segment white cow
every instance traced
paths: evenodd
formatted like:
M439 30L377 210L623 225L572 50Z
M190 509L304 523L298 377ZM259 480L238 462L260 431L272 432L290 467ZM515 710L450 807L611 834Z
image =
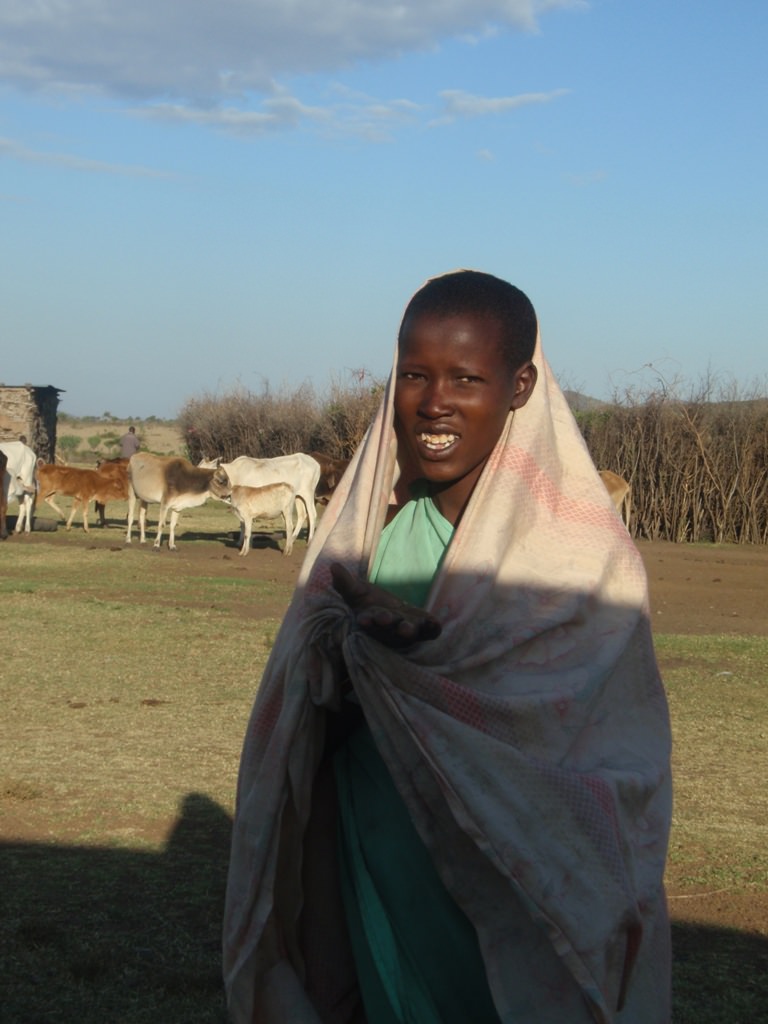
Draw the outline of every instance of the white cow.
M297 498L297 517L292 539L297 537L306 519L308 523L308 541L313 537L316 521L315 493L320 477L320 466L316 460L303 453L296 453L267 459L258 459L243 455L226 464L219 459L201 461L198 466L209 468L220 466L227 474L233 486L261 487L274 482L287 483L293 490ZM242 521L240 544L243 540L245 525Z
M6 502L18 501L19 511L14 532L19 533L23 528L28 534L31 530L32 514L37 490L36 473L37 458L33 450L21 441L5 441L0 443L0 448L8 458L2 484Z
M285 542L283 554L288 556L291 552L294 538L293 511L296 505L296 493L288 483L276 482L259 487L252 487L240 485L233 486L229 498L232 506L241 520L243 539L239 554L244 557L250 551L253 521L256 518L270 519L282 516L285 523Z
M7 457L4 451L0 450L0 540L5 540L7 537L6 516L7 508L7 496L5 492L4 482L7 463Z
M160 502L157 535L153 546L159 549L167 514L171 512L168 549L176 551L175 532L180 510L203 505L209 496L224 497L231 491L231 485L225 470L218 468L201 468L193 466L188 460L180 457L166 457L140 452L130 458L128 470L129 484L129 506L126 543L130 543L136 500L140 503L139 519L140 543L145 543L146 512L148 503Z

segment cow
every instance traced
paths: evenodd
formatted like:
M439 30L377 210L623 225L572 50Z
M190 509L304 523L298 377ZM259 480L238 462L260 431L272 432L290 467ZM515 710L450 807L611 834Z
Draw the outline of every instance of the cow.
M3 494L6 507L12 501L18 501L19 512L14 533L31 532L32 516L37 489L36 480L36 456L33 450L21 441L5 441L0 443L0 449L6 457L6 467L2 479Z
M340 481L349 464L350 460L335 459L320 452L311 451L307 454L320 464L320 476L316 492L316 501L323 505L327 505L331 495Z
M282 482L275 482L256 487L233 485L228 499L242 523L242 542L239 554L243 557L249 553L251 543L253 520L257 518L271 519L282 516L285 524L285 540L283 555L290 555L294 538L293 512L296 505L296 493L289 484Z
M53 508L59 516L66 519L66 529L70 530L78 507L82 506L83 526L84 532L89 532L88 515L88 506L90 501L100 502L102 509L107 500L125 500L127 496L127 483L114 480L112 476L102 473L95 469L47 464L40 458L37 464L38 496ZM68 519L55 500L55 495L73 497L73 503Z
M7 537L6 515L7 511L7 500L6 489L4 485L4 481L8 458L4 451L0 450L0 540L5 540Z
M598 473L611 498L611 499L625 526L629 529L630 516L631 488L629 483L620 476L609 470L601 469Z
M104 500L95 499L95 512L99 518L99 526L106 527L105 505L107 500L122 500L127 501L129 496L128 467L129 459L120 457L101 461L97 465L97 472L105 479L106 485Z
M225 470L233 486L261 487L269 483L280 482L289 484L295 492L297 499L297 518L292 540L296 539L306 519L308 523L308 541L313 537L316 521L315 493L320 477L320 467L316 460L302 453L295 453L290 455L264 459L241 456L230 462L223 462L219 459L201 461L198 466L211 468L218 465ZM244 531L244 522L241 529L240 543L242 543Z
M202 505L210 496L223 498L232 491L230 481L224 468L206 468L196 467L185 458L172 456L159 456L148 453L140 452L130 458L128 467L129 489L129 504L126 543L131 543L131 535L137 498L140 504L139 519L140 543L145 543L146 512L148 503L160 503L157 534L154 544L155 549L159 549L167 515L170 510L169 550L176 550L175 531L180 511Z

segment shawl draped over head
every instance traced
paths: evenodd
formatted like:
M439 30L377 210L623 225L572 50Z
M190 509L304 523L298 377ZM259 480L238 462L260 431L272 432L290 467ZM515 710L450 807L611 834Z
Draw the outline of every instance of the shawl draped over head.
M343 949L330 936L305 943L306 917L338 914L329 896L318 910L305 897L308 876L327 862L334 840L315 846L311 826L327 720L340 706L342 681L348 676L388 770L449 892L475 926L499 1018L510 1024L589 1024L594 1021L663 1024L669 1020L669 943L662 879L671 813L670 740L667 707L651 641L645 573L639 554L615 511L537 341L534 359L540 378L526 406L510 414L435 576L426 607L443 624L440 637L400 652L385 647L355 628L353 616L330 584L329 565L336 560L366 578L400 470L393 424L394 372L376 417L328 506L306 556L298 585L258 691L241 759L224 924L224 973L230 1012L236 1024L341 1024L356 1019L339 991L319 1001L307 995L313 977L333 986Z

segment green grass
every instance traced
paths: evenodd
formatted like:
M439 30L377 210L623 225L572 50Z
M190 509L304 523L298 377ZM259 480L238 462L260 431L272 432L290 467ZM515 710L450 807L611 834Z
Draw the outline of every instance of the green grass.
M674 826L670 854L670 877L679 885L710 887L731 884L764 888L768 885L768 788L765 783L768 748L768 711L766 669L768 665L768 638L661 636L656 645L667 689L673 726L675 798Z
M211 524L206 513L184 517L196 539L184 536L179 554L123 546L121 533L96 531L84 547L82 531L58 531L43 543L14 538L0 547L0 589L4 610L4 636L13 638L0 686L0 1021L4 1024L219 1024L225 1020L220 972L220 927L234 791L241 744L256 687L279 626L274 604L287 605L291 588L263 579L215 574L206 569L207 559L228 558L232 574L244 571L235 551L204 537ZM190 569L186 544L205 554Z
M221 542L236 525L225 508L212 505L182 515L177 554L125 545L117 526L88 537L59 530L45 543L13 539L0 547L0 579L6 643L5 671L0 683L0 1023L23 1024L224 1024L219 938L233 798L240 746L255 691L291 588L245 569L234 548ZM707 928L688 913L702 893L721 892L722 899L765 908L768 883L766 783L768 707L765 693L768 640L759 638L659 636L656 644L669 696L674 736L675 807L668 873L674 929L675 1024L735 1024L765 1020L768 1003L768 928Z
M704 636L660 636L655 643L669 698L674 744L673 759L675 806L667 872L673 928L674 1024L750 1024L768 1019L768 789L765 778L768 761L768 638L760 637ZM697 908L714 904L739 908L744 915L743 927L717 927L697 922Z

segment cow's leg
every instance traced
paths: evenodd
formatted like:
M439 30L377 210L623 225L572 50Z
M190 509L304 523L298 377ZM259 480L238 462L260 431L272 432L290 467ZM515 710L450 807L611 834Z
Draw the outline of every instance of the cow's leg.
M157 532L154 544L154 549L159 549L161 545L162 533L167 517L168 507L166 503L161 501L158 522ZM171 533L171 540L173 537L173 530Z
M54 494L50 494L44 498L45 502L56 511L56 513L60 516L62 520L66 520L67 516L56 503Z
M74 496L70 514L66 524L66 529L70 530L76 514L78 506L82 506L83 514L83 528L85 532L89 532L87 511L88 501L81 496Z
M169 531L169 550L176 550L175 537L175 532L179 517L180 512L174 509L171 513Z
M19 512L17 519L16 527L14 532L19 534L23 530L27 533L31 532L31 523L33 503L32 495L25 493L18 498Z
M317 514L314 493L308 495L307 500L308 530L307 541L311 541L315 531Z
M146 542L146 531L147 503L140 500L139 519L140 543L143 544Z
M26 496L26 507L25 530L27 533L31 532L31 523L36 501L36 492L32 491L33 492L27 492Z
M243 542L239 554L241 556L246 556L250 550L252 537L252 526L253 522L251 516L241 518L243 526L242 531L243 537Z
M286 556L291 554L293 543L293 510L296 504L295 499L293 499L283 508L283 513L285 524L285 542L283 552Z
M127 523L127 528L126 543L131 544L131 535L134 518L136 501L136 496L133 488L129 486L128 504Z
M67 519L65 529L69 531L75 516L80 500L77 496L73 496L73 500L71 509L69 517Z
M296 521L292 538L294 540L299 536L300 532L308 518L308 507L303 494L297 493L295 501Z

